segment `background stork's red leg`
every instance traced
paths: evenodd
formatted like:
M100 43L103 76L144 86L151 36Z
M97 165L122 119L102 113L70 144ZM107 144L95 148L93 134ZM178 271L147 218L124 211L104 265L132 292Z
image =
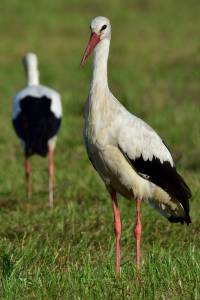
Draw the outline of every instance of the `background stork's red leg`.
M120 210L119 210L117 201L116 192L112 192L111 194L112 200L112 204L114 216L114 229L116 241L116 277L119 277L120 275L120 248L121 230L121 225L120 214Z
M53 153L53 149L52 151L49 147L48 153L49 167L49 206L52 207L53 207L53 197L54 181L54 168Z
M140 210L142 198L138 197L136 199L136 222L134 230L134 234L136 239L136 270L139 271L140 269L140 243L141 237L142 227L140 219Z
M29 157L25 156L25 168L26 184L26 193L28 200L31 196L32 192L31 175L31 168L30 161Z

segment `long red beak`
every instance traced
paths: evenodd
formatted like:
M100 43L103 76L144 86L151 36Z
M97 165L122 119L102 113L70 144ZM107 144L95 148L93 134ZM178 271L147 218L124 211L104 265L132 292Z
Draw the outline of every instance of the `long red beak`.
M98 35L94 32L92 32L88 44L84 52L81 62L81 67L83 67L85 63L87 58L91 53L92 51L95 47L100 41L100 36Z

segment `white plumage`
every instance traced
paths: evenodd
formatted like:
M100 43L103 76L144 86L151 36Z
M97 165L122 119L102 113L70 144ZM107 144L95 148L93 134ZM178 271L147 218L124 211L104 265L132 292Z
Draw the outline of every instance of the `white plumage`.
M120 223L118 207L115 193L117 192L130 199L135 197L137 202L137 212L139 212L140 199L146 200L162 214L172 222L190 223L189 210L189 204L188 200L191 195L189 189L181 177L176 171L172 157L168 149L154 130L142 120L129 112L120 104L110 91L107 78L107 64L111 34L111 26L109 20L104 17L97 17L91 23L91 37L82 59L82 66L94 48L93 73L88 100L85 107L85 111L84 115L85 119L84 138L89 158L98 173L99 173L112 197L115 220L115 232L120 232L120 234L116 234L117 246L119 250L119 240L121 233L121 226L117 227ZM140 222L137 216L136 231L140 232ZM116 273L119 274L119 259L117 259L116 266ZM138 255L138 249L137 254L137 266L139 269Z
M50 99L51 99L51 106L50 108L52 112L57 118L61 118L62 116L62 111L61 98L60 94L56 91L45 86L41 85L37 84L39 85L30 85L19 91L15 96L13 100L12 118L15 119L20 111L21 111L20 105L20 101L25 98L25 97L30 96L37 98L41 98L41 97L45 96Z

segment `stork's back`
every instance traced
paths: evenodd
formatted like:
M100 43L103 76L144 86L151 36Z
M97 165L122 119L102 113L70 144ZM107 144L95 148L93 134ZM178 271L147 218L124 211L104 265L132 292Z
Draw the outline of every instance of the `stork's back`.
M25 145L25 151L28 156L35 154L35 153L44 156L48 153L48 140L57 134L59 127L60 127L61 119L56 117L50 109L51 105L51 100L46 96L38 97L30 96L26 96L19 102L20 108L20 112L17 118L13 120L13 124L17 134L23 141Z

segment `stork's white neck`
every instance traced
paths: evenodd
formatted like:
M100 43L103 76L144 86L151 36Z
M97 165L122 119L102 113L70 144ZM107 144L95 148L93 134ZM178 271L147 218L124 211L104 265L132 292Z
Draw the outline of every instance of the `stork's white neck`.
M109 52L110 40L108 39L104 39L97 45L94 51L93 68L93 75L91 85L91 92L93 89L100 88L101 90L104 89L108 89L107 67L107 64Z
M29 65L27 65L26 68L26 73L27 85L38 85L39 83L39 72L37 68L37 66Z

